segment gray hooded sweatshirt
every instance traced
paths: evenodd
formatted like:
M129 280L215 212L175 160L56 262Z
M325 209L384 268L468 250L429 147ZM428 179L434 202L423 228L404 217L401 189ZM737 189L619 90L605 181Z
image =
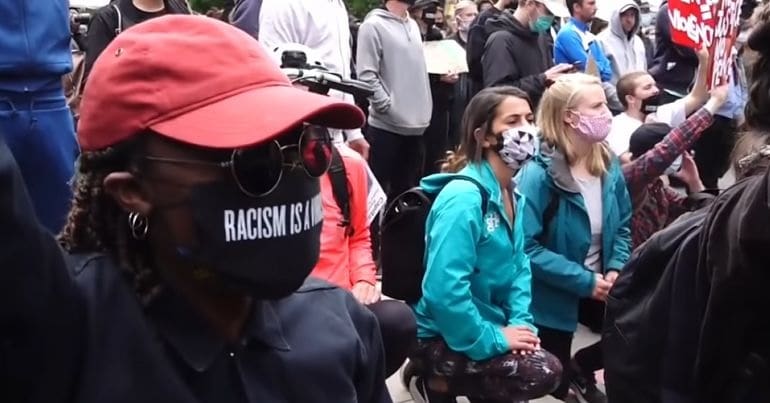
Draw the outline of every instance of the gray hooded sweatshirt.
M359 29L356 66L358 78L374 86L375 92L370 99L370 111L368 122L373 127L402 135L422 135L430 123L432 110L432 99L427 69L424 57L421 32L416 22L410 18L402 19L384 9L375 9L368 14Z
M610 61L613 72L612 83L616 84L619 78L628 73L639 71L647 71L646 53L643 41L637 34L640 28L641 16L640 9L634 0L625 0L617 3L617 7L610 18L609 27L599 34L598 38L603 48L605 54ZM632 8L636 10L637 17L635 25L631 33L626 34L623 29L620 19L620 12L628 9Z

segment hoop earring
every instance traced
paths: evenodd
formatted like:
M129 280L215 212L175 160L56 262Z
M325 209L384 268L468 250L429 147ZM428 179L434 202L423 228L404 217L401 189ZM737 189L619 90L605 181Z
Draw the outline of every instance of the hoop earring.
M145 240L149 229L149 222L148 218L140 214L141 213L132 212L128 214L128 222L129 228L131 232L132 237L137 240Z

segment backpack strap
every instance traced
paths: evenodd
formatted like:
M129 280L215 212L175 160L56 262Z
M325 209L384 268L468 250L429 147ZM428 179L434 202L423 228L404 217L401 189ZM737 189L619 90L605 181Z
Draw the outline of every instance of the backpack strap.
M118 36L123 30L123 21L122 14L117 4L114 3L110 5L113 7L117 14L117 27L115 30L115 36Z
M332 155L331 164L328 172L335 200L342 213L343 218L339 226L346 227L346 236L352 236L353 230L351 219L350 196L350 191L343 159L336 146L332 146Z
M556 192L551 189L548 203L543 213L542 222L542 227L541 234L539 240L542 244L549 238L550 234L549 228L552 221L555 216L559 206L559 196Z
M482 200L481 207L482 213L482 217L486 215L488 206L489 198L489 194L485 187L475 179L464 175L459 175L451 180L462 180L470 182L476 185L480 192Z

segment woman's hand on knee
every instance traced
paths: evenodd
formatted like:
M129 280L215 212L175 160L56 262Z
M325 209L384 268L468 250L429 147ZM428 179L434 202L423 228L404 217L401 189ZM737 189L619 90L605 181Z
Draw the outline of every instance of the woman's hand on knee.
M525 354L534 352L540 349L540 340L534 332L530 328L523 326L509 326L502 329L502 330L510 349L514 352Z

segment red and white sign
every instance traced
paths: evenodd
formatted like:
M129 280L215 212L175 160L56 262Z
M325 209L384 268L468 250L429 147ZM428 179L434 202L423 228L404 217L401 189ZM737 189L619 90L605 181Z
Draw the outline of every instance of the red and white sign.
M723 0L718 2L714 10L715 24L713 45L709 48L709 71L708 76L710 79L708 87L712 88L728 82L730 78L732 70L734 57L734 45L739 32L739 28L742 0Z
M729 80L733 58L733 47L738 34L740 11L743 0L670 0L668 10L672 32L672 42L695 49L703 47L709 50L708 87L712 88L726 82Z
M670 0L668 7L668 11L672 32L672 41L677 44L692 48L698 48L702 45L708 47L713 41L714 28L712 10L714 0Z

